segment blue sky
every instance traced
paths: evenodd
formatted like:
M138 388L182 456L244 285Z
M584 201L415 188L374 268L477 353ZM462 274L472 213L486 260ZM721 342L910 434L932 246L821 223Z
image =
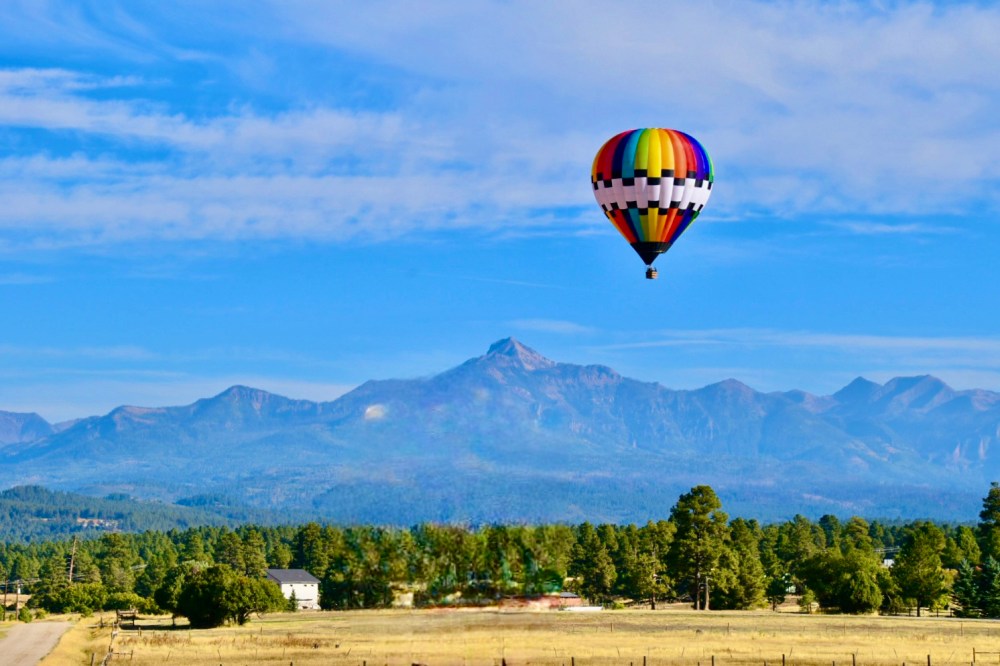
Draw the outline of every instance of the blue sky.
M1000 389L1000 313L995 266L1000 244L1000 9L990 3L700 2L230 2L12 2L0 11L0 408L59 420L105 412L119 404L182 405L240 382L302 399L331 399L368 378L427 376L480 354L495 340L512 335L557 361L607 364L630 376L690 389L733 376L761 390L835 391L859 374L880 381L899 375L933 373L957 387ZM660 280L646 281L641 262L600 213L589 187L590 160L603 142L620 130L648 126L678 128L699 138L716 162L716 187L703 215L659 263Z

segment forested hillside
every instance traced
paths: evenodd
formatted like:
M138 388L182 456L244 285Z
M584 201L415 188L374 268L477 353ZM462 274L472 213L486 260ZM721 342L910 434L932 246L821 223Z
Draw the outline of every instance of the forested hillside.
M133 532L143 530L164 531L202 525L235 525L248 522L277 523L283 516L277 512L230 506L223 497L207 496L187 498L181 506L138 500L122 494L96 498L71 493L51 491L38 486L20 486L0 492L0 541L7 542L34 541L74 535L87 537L107 532Z
M815 522L803 517L763 526L754 520L729 519L711 487L698 485L679 497L667 519L640 525L490 525L475 529L456 525L423 524L407 529L368 526L340 527L310 523L299 526L210 526L133 534L108 533L92 539L39 541L31 544L6 543L0 547L0 580L20 581L21 589L33 593L32 603L53 611L90 610L128 605L183 614L184 590L209 580L250 590L262 579L266 568L304 568L321 580L321 606L331 609L386 607L404 593L412 594L416 605L490 604L507 595L536 595L572 589L596 604L652 603L666 599L685 599L704 609L744 609L779 603L791 592L800 594L804 610L816 604L825 609L853 613L951 607L960 615L1000 617L1000 486L992 484L976 526L940 525L924 521L888 525L855 517L843 522L830 514Z

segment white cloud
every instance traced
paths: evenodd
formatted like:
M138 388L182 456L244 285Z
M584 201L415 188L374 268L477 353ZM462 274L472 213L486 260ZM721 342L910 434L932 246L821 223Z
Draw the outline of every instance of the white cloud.
M598 329L571 321L547 319L519 319L509 323L514 327L521 330L570 335L587 335L597 332Z
M0 357L11 357L19 359L31 358L54 359L90 359L124 361L143 361L156 359L158 355L139 346L132 345L81 347L66 348L41 346L31 347L6 344L0 344Z
M858 235L870 236L893 235L912 235L916 236L956 234L958 230L953 227L945 225L933 225L918 223L889 224L885 223L859 220L860 221L840 222L829 223L834 227Z
M628 334L631 341L591 347L593 352L612 353L626 360L639 353L651 368L674 368L664 371L663 377L683 378L687 385L735 376L767 390L802 388L809 390L835 390L858 374L881 382L896 376L933 374L959 388L1000 388L1000 338L984 336L903 336L753 329L707 329L703 330L673 330ZM741 359L745 365L752 359L756 367L743 365L731 370L693 365L706 359ZM798 357L810 359L800 371L792 359ZM669 361L664 360L657 350L669 351Z
M746 328L742 329L706 329L614 332L602 331L603 338L623 340L603 345L590 345L584 348L591 361L611 366L626 376L661 383L672 388L696 389L729 378L735 378L760 391L785 391L797 388L818 395L828 395L842 388L858 376L882 383L897 377L933 375L957 390L980 389L1000 391L1000 338L988 336L911 336L855 334Z
M580 225L578 210L593 204L585 173L599 143L627 125L663 125L687 128L704 142L715 159L719 181L706 217L844 215L843 229L862 234L923 233L925 228L905 221L906 216L1000 210L1000 81L993 70L1000 59L1000 9L985 5L896 4L882 10L855 3L718 3L695 5L581 2L533 3L521 0L501 3L442 2L426 8L396 3L276 2L239 21L225 8L186 7L207 25L255 44L247 54L191 51L180 36L158 29L156 15L116 9L87 22L86 14L19 7L17 25L50 25L67 35L75 25L78 42L130 59L137 44L149 43L161 61L229 63L236 75L247 59L278 67L261 48L296 49L305 41L325 50L325 67L345 67L337 54L351 53L353 67L389 68L388 79L405 83L407 93L363 109L331 91L292 101L281 111L264 111L244 101L199 114L156 96L163 83L127 76L34 68L0 70L0 128L85 139L73 154L63 154L43 140L2 161L0 244L10 248L105 244L133 240L222 238L387 239L448 229L472 228L502 233ZM868 215L902 215L902 222L871 224ZM609 35L638 34L620 47Z
M112 88L124 84L121 77L103 78L61 70L0 70L0 124L10 127L74 132L99 135L121 142L138 141L162 144L185 154L193 153L205 161L193 166L203 169L229 166L252 172L261 167L254 159L268 158L295 165L319 161L319 166L327 168L327 160L361 154L381 156L385 163L396 161L393 152L400 149L412 159L426 158L419 148L434 154L433 142L422 137L418 127L404 128L400 117L393 113L376 114L326 108L312 108L264 116L247 109L225 113L197 121L166 107L143 100L91 98L79 92L92 88Z
M24 273L10 273L8 274L0 274L0 285L5 286L33 285L50 283L55 280L49 276L39 275L35 275Z
M986 353L1000 357L1000 338L988 337L952 337L896 336L771 330L773 329L705 329L701 330L675 330L652 332L646 335L648 340L605 345L600 348L609 349L634 349L699 345L725 345L827 348L845 351L866 350L870 351L931 352L937 351Z
M899 4L882 11L857 3L727 3L666 5L654 2L608 3L443 3L432 11L408 12L395 3L367 3L347 20L315 20L341 11L320 2L281 3L280 9L294 32L332 46L348 49L421 75L479 86L503 112L535 113L548 135L565 125L612 131L632 123L690 127L715 157L721 180L714 204L740 207L752 204L793 212L814 208L841 210L913 211L928 207L953 210L969 198L997 201L982 188L1000 177L1000 127L997 116L1000 82L993 71L1000 58L1000 9L983 5L945 6ZM487 120L499 113L490 107L474 107ZM447 44L453 57L444 57L435 44ZM634 35L626 43L613 40L616 34Z

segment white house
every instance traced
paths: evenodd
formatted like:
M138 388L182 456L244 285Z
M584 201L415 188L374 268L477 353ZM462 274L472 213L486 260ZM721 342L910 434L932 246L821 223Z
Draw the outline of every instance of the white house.
M277 583L286 599L290 599L294 592L299 610L319 610L319 580L303 569L267 569L267 579Z

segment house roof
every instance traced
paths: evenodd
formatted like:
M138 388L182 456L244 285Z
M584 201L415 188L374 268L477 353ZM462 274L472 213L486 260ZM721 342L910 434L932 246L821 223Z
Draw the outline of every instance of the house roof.
M267 569L267 577L281 584L312 583L317 584L321 581L303 569Z

